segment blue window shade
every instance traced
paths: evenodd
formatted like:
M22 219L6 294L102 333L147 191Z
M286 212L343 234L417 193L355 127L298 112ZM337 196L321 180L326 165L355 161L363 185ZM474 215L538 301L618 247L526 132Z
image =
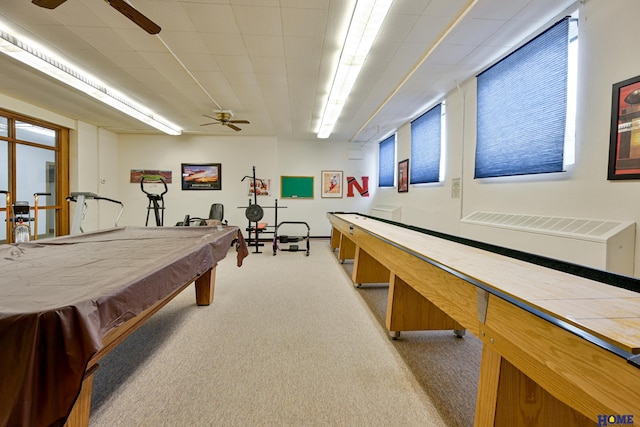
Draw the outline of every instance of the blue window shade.
M568 18L554 26L481 74L477 78L477 136L475 174L477 178L557 172L562 171L567 105L568 53Z
M393 135L379 143L379 187L393 187L395 178L395 135Z
M441 151L441 104L439 104L415 120L411 124L411 154L410 177L410 183L413 184L439 182Z

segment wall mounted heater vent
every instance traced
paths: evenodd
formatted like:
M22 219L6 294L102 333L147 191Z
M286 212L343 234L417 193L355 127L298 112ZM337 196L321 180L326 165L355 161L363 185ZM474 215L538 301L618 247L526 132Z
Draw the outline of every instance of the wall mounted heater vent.
M517 214L476 211L461 220L461 231L464 237L567 261L630 276L634 275L635 243L635 222L625 221Z
M393 205L376 205L371 208L370 215L377 218L395 221L397 222L401 221L401 207Z

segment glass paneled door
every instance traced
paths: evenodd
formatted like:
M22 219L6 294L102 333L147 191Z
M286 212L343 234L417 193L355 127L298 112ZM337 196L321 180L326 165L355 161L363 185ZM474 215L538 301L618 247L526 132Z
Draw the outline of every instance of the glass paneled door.
M5 197L0 197L0 218L7 227L1 227L0 242L14 242L14 228L22 221L29 229L30 239L40 239L59 235L61 201L59 164L61 157L61 136L69 134L60 129L0 111L0 165L3 169L0 173L0 189L9 192L10 201Z

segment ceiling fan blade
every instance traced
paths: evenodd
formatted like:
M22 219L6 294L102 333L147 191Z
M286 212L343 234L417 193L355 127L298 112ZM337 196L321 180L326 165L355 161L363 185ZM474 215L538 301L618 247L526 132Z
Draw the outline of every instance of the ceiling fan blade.
M217 122L211 122L213 123L208 123L202 124L199 126L206 126L216 124L220 124Z
M230 120L229 123L247 124L250 124L250 122L246 120Z
M32 0L32 3L38 6L49 9L54 9L59 6L67 0Z
M220 122L220 118L219 120L218 118L207 115L203 115L203 116L211 119L216 120L216 122Z
M230 123L225 124L232 129L236 131L240 131L241 129L238 127Z
M157 34L161 31L161 27L156 24L137 10L132 6L123 0L105 0L113 7L137 25L150 34Z

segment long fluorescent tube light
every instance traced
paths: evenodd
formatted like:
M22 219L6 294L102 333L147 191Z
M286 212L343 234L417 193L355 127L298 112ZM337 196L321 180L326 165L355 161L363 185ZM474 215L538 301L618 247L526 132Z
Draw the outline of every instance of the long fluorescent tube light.
M93 77L69 64L63 62L36 45L8 32L5 28L0 28L0 52L1 52L74 88L128 115L170 135L181 135L181 129L176 125L157 115L142 105L128 98L114 89L110 88Z
M391 5L393 0L357 0L356 4L341 53L338 66L335 72L329 96L326 103L317 136L323 139L329 137L337 121L366 58Z

